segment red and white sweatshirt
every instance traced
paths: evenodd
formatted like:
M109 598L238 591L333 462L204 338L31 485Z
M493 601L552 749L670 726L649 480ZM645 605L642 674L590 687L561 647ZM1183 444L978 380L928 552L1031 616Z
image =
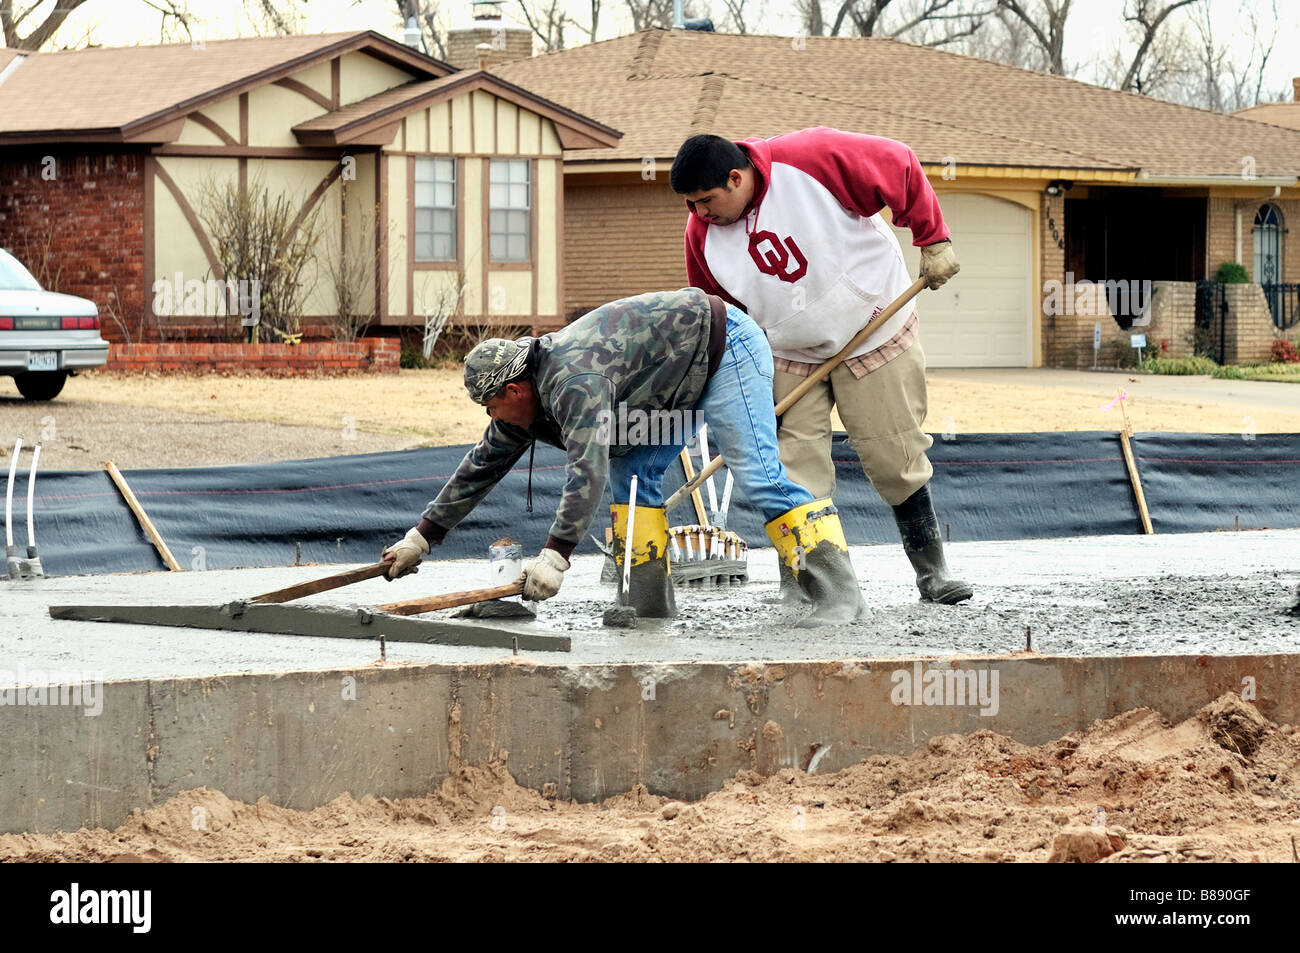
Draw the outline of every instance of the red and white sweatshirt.
M897 225L911 229L917 247L948 239L939 203L911 148L894 140L819 127L770 138L751 138L735 143L746 153L757 173L755 196L745 215L729 226L710 225L691 213L684 236L688 282L745 310L766 333L775 357L817 364L837 353L870 319L903 292L911 282L896 236L878 213L887 205ZM912 311L902 309L850 356L868 353L896 336Z

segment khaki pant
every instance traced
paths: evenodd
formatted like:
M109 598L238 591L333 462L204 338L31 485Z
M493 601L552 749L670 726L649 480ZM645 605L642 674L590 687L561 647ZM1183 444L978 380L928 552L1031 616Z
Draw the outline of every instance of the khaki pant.
M933 470L926 453L933 441L921 428L927 412L924 353L918 340L900 356L858 380L849 369L840 364L826 379L817 384L781 418L778 436L780 458L792 480L808 489L818 499L833 495L836 481L831 455L831 409L836 406L863 469L884 501L892 507L902 503L930 480ZM806 379L777 370L774 377L774 399L778 401Z

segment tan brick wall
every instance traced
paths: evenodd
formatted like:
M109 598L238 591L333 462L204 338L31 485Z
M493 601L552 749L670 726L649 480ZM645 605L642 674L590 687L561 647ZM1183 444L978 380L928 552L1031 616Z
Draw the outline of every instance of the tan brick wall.
M1151 352L1167 358L1187 357L1194 354L1196 287L1195 282L1155 282L1150 325L1145 328L1134 328L1135 331L1145 331L1150 345L1159 350Z
M1225 364L1260 364L1269 362L1273 341L1280 336L1274 324L1261 285L1253 284L1226 285L1228 311L1225 321Z
M1207 202L1206 274L1202 277L1213 278L1221 263L1236 261L1235 236L1234 199L1218 198L1211 197ZM1249 268L1250 253L1248 241L1243 241L1244 264Z
M1044 364L1050 367L1091 367L1093 318L1089 316L1047 314L1045 307L1047 281L1065 282L1065 251L1063 246L1065 234L1063 195L1051 196L1043 193L1040 214L1041 254L1040 271L1044 287L1038 289L1039 306L1042 311L1042 324Z
M681 288L686 284L683 237L687 213L681 198L671 191L666 168L662 162L654 180L645 181L635 174L592 185L583 185L577 175L566 181L564 204L564 314L575 316L612 300L650 291Z

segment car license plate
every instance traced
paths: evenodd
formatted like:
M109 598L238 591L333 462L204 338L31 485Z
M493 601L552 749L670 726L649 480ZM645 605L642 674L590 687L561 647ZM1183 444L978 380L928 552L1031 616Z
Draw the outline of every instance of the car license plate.
M28 371L56 371L58 367L58 351L30 351L28 355L27 367Z

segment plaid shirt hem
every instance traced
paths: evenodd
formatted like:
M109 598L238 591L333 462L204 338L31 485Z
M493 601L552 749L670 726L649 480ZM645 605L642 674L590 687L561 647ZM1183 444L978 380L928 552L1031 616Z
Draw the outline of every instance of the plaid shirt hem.
M882 367L905 352L915 342L917 335L917 314L915 309L897 334L878 348L861 355L846 359L844 363L858 380L869 373ZM792 361L774 357L774 366L776 370L802 377L810 376L821 364Z

